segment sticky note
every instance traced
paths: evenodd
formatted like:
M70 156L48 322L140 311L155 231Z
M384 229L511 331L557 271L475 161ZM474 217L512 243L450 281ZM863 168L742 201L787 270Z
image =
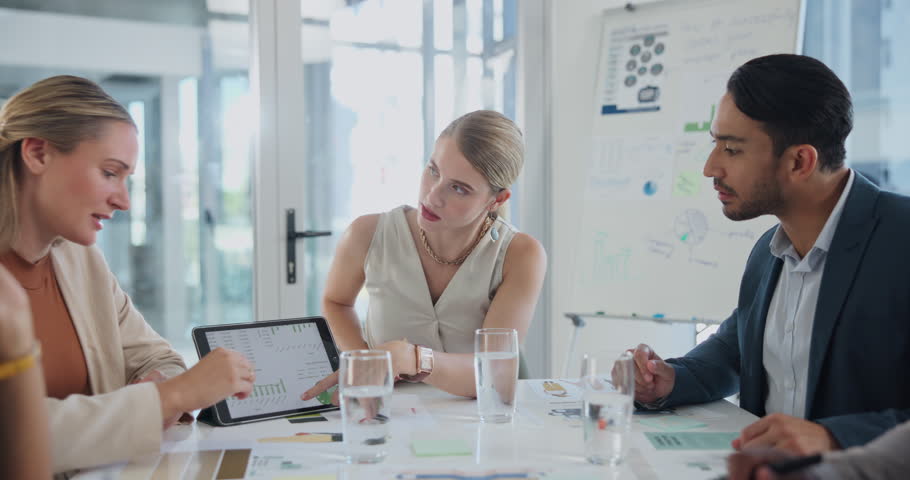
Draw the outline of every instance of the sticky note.
M739 432L678 432L674 433L652 432L644 432L645 436L657 450L732 450L731 441L739 436Z
M421 457L444 456L465 456L473 454L473 450L467 442L461 439L426 439L422 440L417 440L413 441L411 446L415 456Z
M643 418L637 421L642 425L666 431L675 431L686 430L696 428L706 427L708 425L701 422L690 418L673 415L666 415L647 418Z

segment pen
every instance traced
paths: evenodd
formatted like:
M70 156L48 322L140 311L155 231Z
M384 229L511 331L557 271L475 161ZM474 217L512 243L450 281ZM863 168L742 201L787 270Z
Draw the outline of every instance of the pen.
M816 454L810 456L800 457L787 460L769 463L767 466L778 475L783 475L794 472L821 462L823 458L821 454ZM711 480L726 480L729 478L725 475L722 475Z
M330 436L332 441L342 441L343 437L342 433L324 432L301 432L294 435L297 436L304 436L313 435L326 436Z
M300 433L287 437L271 437L258 439L258 442L267 443L316 443L339 442L343 441L343 435L339 433L331 433L327 434L319 433Z

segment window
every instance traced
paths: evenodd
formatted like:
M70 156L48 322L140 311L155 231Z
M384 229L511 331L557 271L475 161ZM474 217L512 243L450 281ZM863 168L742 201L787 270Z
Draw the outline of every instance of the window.
M253 242L249 143L256 125L251 123L246 55L236 55L237 46L247 48L248 38L235 33L249 31L247 17L209 9L205 2L122 0L88 0L77 2L24 1L0 2L4 18L4 38L17 48L0 52L1 98L6 98L37 80L57 74L73 74L91 78L127 107L139 129L140 151L135 173L130 180L131 210L117 213L105 226L97 242L120 283L151 327L170 340L189 362L195 361L189 331L196 325L252 320L252 272Z
M893 0L808 0L803 52L824 62L844 81L852 96L854 108L854 127L847 143L847 161L850 166L884 189L910 195L910 145L905 140L910 128L910 85L906 80L910 74L910 57L901 49L910 44L910 32L905 28L910 16L910 3Z
M130 109L140 130L141 153L136 171L130 181L131 211L117 213L99 237L99 245L118 280L151 326L172 342L190 363L195 360L189 331L199 325L253 320L254 252L252 141L258 127L258 100L250 94L250 4L248 0L159 0L86 0L78 2L48 2L44 0L0 0L5 29L0 35L17 48L0 50L0 100L36 81L55 74L74 74L93 79ZM325 277L339 236L355 217L416 201L419 174L439 131L456 116L477 108L493 108L515 117L515 0L301 0L301 33L306 119L298 128L305 141L305 182L299 189L307 210L298 216L297 229L331 230L336 234L297 244L306 278L307 313L318 315Z

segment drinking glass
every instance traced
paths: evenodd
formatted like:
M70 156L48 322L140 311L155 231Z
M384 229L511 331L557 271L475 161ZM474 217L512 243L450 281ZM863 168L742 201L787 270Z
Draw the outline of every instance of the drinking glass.
M519 364L518 339L516 329L490 328L484 328L475 330L475 377L478 411L481 423L509 423L515 415L517 383Z
M379 350L355 350L341 353L339 383L344 447L348 463L380 463L388 454L390 409L389 402L393 389L393 378L390 352Z
M581 378L583 387L582 419L583 423L585 456L588 461L595 464L618 465L625 457L629 447L629 436L633 408L634 390L634 366L632 354L626 351L619 353L613 351L587 354L583 357Z

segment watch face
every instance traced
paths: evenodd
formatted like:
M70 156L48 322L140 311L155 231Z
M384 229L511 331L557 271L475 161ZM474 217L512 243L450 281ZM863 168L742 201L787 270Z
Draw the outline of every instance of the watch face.
M432 371L433 365L433 352L430 348L420 347L419 350L419 356L420 360L419 364L419 368L421 372L428 372Z

